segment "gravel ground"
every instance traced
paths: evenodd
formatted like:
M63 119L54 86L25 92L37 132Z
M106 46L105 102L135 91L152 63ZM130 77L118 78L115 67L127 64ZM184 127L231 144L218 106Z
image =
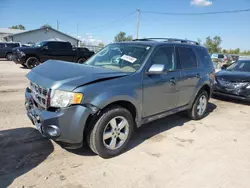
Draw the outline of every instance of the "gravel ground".
M236 101L226 101L211 99L209 106L209 115L201 121L191 121L183 114L177 114L144 126L137 130L126 152L118 157L106 160L95 155L87 148L74 151L68 151L63 149L55 143L40 136L26 116L24 106L24 89L28 82L25 77L28 70L9 61L0 60L0 187L36 187L66 187L85 188L89 187L132 188L148 187L177 188L213 188L250 188L250 182L250 106Z

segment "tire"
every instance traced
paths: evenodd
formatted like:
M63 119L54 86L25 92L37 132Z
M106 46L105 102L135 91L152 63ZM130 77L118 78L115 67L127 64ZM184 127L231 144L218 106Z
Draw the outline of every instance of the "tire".
M6 55L6 59L10 61L13 59L13 54L11 53L7 53Z
M35 57L29 57L26 61L25 63L26 67L31 69L39 65L40 64L39 60Z
M26 68L27 66L25 64L21 64L22 66Z
M203 91L200 91L198 95L196 97L191 109L188 112L189 117L193 120L199 120L205 117L207 111L208 103L208 94L205 90L201 90Z
M79 58L77 62L77 63L82 64L84 64L87 59L85 58Z
M135 122L130 112L126 109L116 105L108 108L104 109L104 111L100 113L90 125L91 129L88 131L87 140L89 146L93 152L97 154L103 158L108 158L116 156L122 153L126 147L134 131ZM119 130L119 125L124 128ZM106 138L103 136L106 135ZM120 125L125 125L123 126Z

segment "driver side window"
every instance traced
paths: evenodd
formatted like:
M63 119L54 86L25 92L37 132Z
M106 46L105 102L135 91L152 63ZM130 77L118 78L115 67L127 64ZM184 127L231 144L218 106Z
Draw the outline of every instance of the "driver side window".
M156 64L160 64L164 65L165 72L166 71L171 71L176 69L175 60L175 56L174 47L162 47L158 48L153 56L152 55L151 61L151 65Z

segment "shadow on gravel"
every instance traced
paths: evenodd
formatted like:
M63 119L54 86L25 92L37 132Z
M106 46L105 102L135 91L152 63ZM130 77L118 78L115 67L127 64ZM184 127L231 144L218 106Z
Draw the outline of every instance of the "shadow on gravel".
M227 102L231 102L232 103L245 105L249 106L250 104L250 100L249 102L241 100L239 100L227 97L214 95L211 97L218 100L221 100Z
M127 151L139 145L145 141L153 137L153 141L159 141L164 138L162 137L164 136L158 135L161 133L171 129L177 126L183 126L185 123L190 121L190 119L187 114L188 113L182 112L180 112L180 113L166 117L144 125L138 129L132 138L127 150ZM214 111L217 107L214 103L209 103L208 106L208 110L206 116L207 116Z
M128 147L127 150L128 151L139 145L145 141L153 137L155 141L162 139L162 137L157 137L157 135L170 129L177 126L182 126L187 122L191 120L185 112L182 112L177 114L161 119L155 121L142 126L141 128L137 129L133 137L132 137ZM95 156L96 154L91 151L86 144L81 148L76 150L67 150L70 152L78 155L89 156ZM214 103L209 103L207 112L206 116L207 116L214 111L217 107Z
M13 129L0 131L0 187L7 187L18 177L33 169L41 163L52 153L54 149L52 144L50 140L43 138L37 130L33 128L19 128L17 129Z

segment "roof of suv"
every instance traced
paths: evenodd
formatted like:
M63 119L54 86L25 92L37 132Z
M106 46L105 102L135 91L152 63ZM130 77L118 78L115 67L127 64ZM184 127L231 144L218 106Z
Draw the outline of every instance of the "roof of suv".
M149 39L145 38L147 39L136 39L132 41L125 41L120 43L124 43L139 44L149 45L152 46L156 46L164 44L176 45L177 44L191 46L201 46L198 43L198 42L188 40L180 39L161 38L147 38ZM157 40L162 40L160 41Z

